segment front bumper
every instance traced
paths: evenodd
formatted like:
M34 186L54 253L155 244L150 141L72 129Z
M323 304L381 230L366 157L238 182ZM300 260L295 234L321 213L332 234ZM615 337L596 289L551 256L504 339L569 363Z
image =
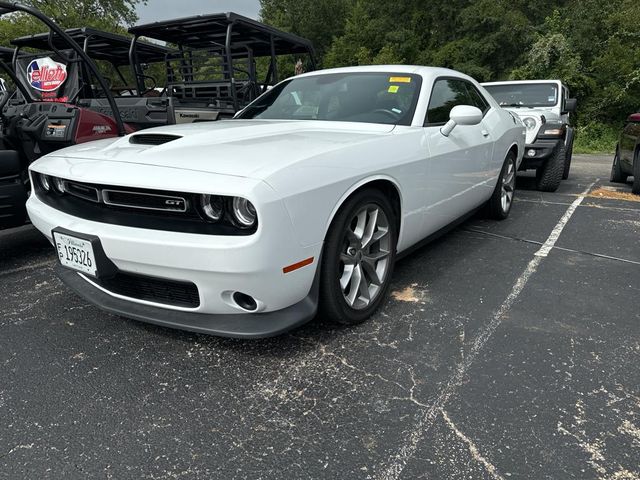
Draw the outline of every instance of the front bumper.
M314 318L317 312L319 283L317 274L310 292L303 300L289 307L278 311L253 314L205 314L189 312L179 312L153 306L139 304L116 298L95 287L76 272L58 265L55 272L65 284L79 296L109 313L165 327L226 337L249 339L266 338L279 335L305 324Z
M564 139L560 138L556 139L543 139L545 140L537 139L531 144L527 144L525 148L523 160L519 169L521 170L535 169L542 166L553 154L558 147L564 142ZM533 156L528 155L531 152L536 152Z
M312 246L301 246L293 233L291 221L280 200L261 203L261 222L256 233L249 236L221 236L150 230L95 222L72 216L46 205L33 194L26 205L33 224L51 240L53 229L60 227L79 236L97 237L107 259L122 273L196 284L200 302L197 306L189 308L130 296L100 287L88 278L66 269L61 271L62 280L85 299L110 312L148 322L205 333L246 338L276 335L303 323L314 317L317 301L311 292L322 247L322 242ZM256 311L248 312L231 300L231 292L240 292L255 298L257 305ZM312 257L312 264L288 273L283 268Z

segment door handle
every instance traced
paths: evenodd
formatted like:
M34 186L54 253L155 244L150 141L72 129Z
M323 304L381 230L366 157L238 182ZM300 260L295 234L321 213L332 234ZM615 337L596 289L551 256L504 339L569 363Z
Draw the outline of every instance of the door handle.
M488 131L486 130L482 130L481 132L484 137L488 137L490 135Z

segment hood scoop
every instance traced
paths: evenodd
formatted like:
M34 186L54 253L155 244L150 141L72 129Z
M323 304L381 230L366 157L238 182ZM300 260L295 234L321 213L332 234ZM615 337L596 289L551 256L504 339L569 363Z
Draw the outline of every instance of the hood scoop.
M129 140L130 144L145 145L149 145L156 146L164 144L182 138L181 136L165 134L138 134L136 135L132 135Z

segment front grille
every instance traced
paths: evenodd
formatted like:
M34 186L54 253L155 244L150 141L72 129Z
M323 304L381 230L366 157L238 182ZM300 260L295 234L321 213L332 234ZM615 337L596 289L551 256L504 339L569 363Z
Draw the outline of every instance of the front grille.
M166 305L187 308L196 308L200 306L200 301L198 289L196 285L190 282L163 279L135 274L122 272L118 272L114 277L106 279L96 280L92 280L103 288L110 292L130 298L152 302Z
M100 199L98 189L94 187L73 182L65 181L64 183L65 187L65 191L74 196L97 203Z
M106 189L102 191L105 204L109 205L134 208L146 210L151 210L177 212L183 213L187 211L188 205L188 201L183 197L154 194L117 190L112 190Z
M96 222L154 230L225 236L246 236L254 234L257 230L257 223L252 229L237 228L228 214L222 221L216 222L209 221L201 207L201 195L196 193L157 190L85 183L64 179L64 194L53 190L45 192L39 182L35 182L34 190L40 200L51 207L73 216Z
M164 134L138 134L130 137L130 144L149 145L156 146L164 144L182 138L182 137L174 135Z

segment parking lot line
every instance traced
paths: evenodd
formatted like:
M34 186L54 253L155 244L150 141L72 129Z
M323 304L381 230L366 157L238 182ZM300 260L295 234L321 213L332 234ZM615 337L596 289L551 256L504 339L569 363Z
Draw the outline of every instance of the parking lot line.
M460 362L455 371L430 407L423 412L411 431L406 441L391 461L389 466L373 478L377 480L395 480L399 479L404 469L417 450L420 442L444 409L451 397L462 383L464 376L477 357L504 319L526 286L529 280L555 245L567 224L579 206L600 179L595 179L578 197L569 207L555 226L547 239L536 253L514 284L510 293L489 322L482 327L472 344L468 355Z
M616 211L631 212L638 212L638 209L631 208L617 207L608 206L600 205L593 203L583 203L579 206L582 208L596 208L606 210ZM568 202L557 202L541 200L526 199L520 198L516 198L514 202L520 202L537 204L544 205L551 205L568 206L572 204ZM587 197L590 198L596 198L594 197Z
M466 435L458 429L458 428L450 418L446 411L442 409L441 412L443 418L448 427L452 430L459 439L466 444L473 458L481 464L482 464L491 477L496 480L504 480L504 477L498 473L497 468L482 455L473 441Z
M572 253L580 254L622 262L636 265L640 265L640 262L613 256L598 253L579 250L554 245L554 249ZM542 246L544 243L533 240L511 236L492 233L472 228L466 228L462 230L471 233L478 234L501 239L520 242Z

